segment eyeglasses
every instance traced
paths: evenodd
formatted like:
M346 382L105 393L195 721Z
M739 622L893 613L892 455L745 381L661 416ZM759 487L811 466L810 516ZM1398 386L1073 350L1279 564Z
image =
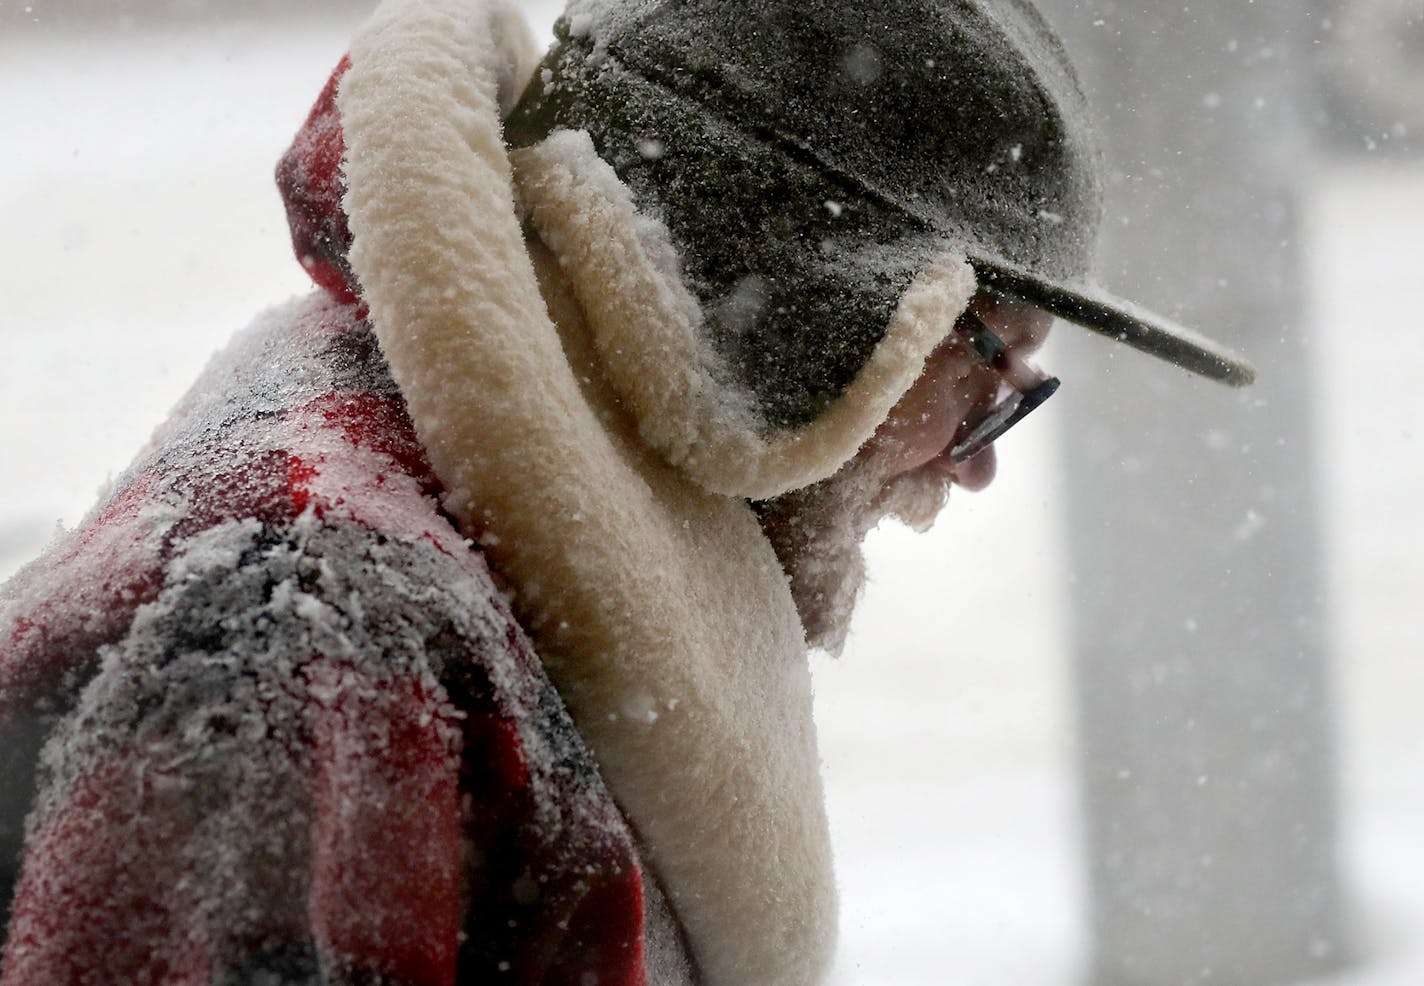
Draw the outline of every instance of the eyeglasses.
M955 329L964 335L981 363L998 372L1002 396L950 451L950 460L956 463L966 461L981 452L1048 399L1059 389L1060 381L1055 377L1045 377L1010 359L1006 345L974 313L966 311L957 320Z

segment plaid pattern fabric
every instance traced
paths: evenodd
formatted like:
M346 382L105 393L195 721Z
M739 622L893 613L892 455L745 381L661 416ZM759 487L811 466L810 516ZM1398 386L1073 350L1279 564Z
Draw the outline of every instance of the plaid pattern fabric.
M341 201L344 190L340 168L345 147L336 97L339 82L350 66L349 56L341 59L291 145L277 165L276 180L285 202L294 251L312 280L340 301L356 301L355 278L347 258L352 238Z
M88 519L0 590L0 900L11 904L0 977L3 986L86 984L513 984L645 986L644 880L631 834L481 557L439 510L437 483L348 284L336 167L340 139L331 104L335 78L279 171L291 205L298 256L327 293L288 306L241 335L211 366L136 463Z

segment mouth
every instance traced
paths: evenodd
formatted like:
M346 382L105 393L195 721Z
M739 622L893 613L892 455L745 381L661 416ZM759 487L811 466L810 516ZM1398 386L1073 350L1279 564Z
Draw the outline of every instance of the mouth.
M957 461L952 456L948 449L929 463L930 467L944 475L957 486L969 492L977 492L989 486L993 481L997 472L997 458L995 450L991 444L967 458Z
M995 441L1042 404L1059 389L1060 381L1054 377L1045 377L1025 389L1018 389L1006 379L1001 388L1000 398L988 413L974 423L967 421L961 427L954 442L946 452L953 463L965 463L981 454Z
M961 339L980 364L998 375L997 394L992 402L972 409L961 423L948 446L934 460L955 483L969 490L982 489L992 481L996 468L992 444L1059 390L1060 380L1044 374L1013 351L971 310L961 315L955 326Z
M932 461L937 470L948 476L955 484L971 492L981 490L992 482L997 470L997 460L993 443L1055 393L1061 384L1057 378L1043 376L1026 364L1014 368L1020 373L1004 372L997 400L981 414L968 417L961 425L949 446Z

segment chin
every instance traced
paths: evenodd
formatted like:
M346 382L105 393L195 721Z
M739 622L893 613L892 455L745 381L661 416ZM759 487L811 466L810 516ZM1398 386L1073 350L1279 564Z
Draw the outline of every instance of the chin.
M771 543L786 574L809 645L837 657L842 653L854 610L865 584L864 536L886 518L895 519L921 532L930 528L947 503L952 479L941 470L925 467L887 479L873 458L857 458L826 480L755 505L763 532Z

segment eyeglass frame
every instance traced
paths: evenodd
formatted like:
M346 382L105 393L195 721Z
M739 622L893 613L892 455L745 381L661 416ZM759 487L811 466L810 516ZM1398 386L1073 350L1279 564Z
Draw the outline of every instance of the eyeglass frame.
M1057 377L1045 377L1026 390L1014 384L1009 377L1008 346L972 311L965 310L956 321L955 331L966 337L972 351L981 364L996 371L1002 386L1009 388L1009 395L989 409L984 416L967 429L965 437L956 441L948 453L952 462L961 463L980 453L1050 398L1060 388L1061 382Z

